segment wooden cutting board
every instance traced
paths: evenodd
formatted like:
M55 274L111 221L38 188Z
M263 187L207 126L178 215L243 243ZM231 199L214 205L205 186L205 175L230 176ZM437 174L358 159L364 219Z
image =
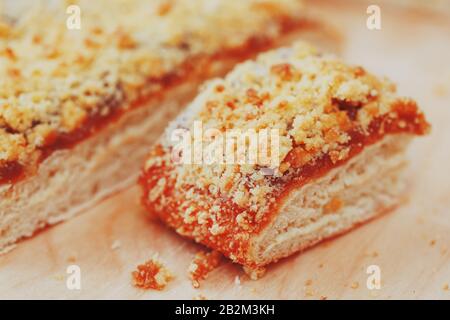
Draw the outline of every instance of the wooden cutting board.
M311 12L344 35L341 46L341 55L350 62L363 65L377 74L388 76L397 83L401 94L412 96L420 103L433 126L431 135L414 142L410 150L410 200L401 208L341 237L323 243L301 254L297 254L270 266L265 277L257 281L249 280L238 266L226 261L204 281L200 289L193 289L187 276L187 268L193 256L201 247L183 239L159 223L146 216L139 204L139 189L134 187L107 200L72 220L47 229L31 239L21 242L14 251L0 257L0 298L95 298L190 299L202 295L209 299L252 299L317 299L321 298L336 299L435 298L450 299L450 151L450 18L443 14L397 9L381 5L382 30L371 31L366 28L366 4L361 1L344 1L318 0L309 2ZM157 252L176 277L163 292L139 290L131 286L131 272L138 265ZM69 290L66 286L67 266L77 264L81 271L81 290ZM369 265L378 265L381 271L381 289L369 290L366 285Z

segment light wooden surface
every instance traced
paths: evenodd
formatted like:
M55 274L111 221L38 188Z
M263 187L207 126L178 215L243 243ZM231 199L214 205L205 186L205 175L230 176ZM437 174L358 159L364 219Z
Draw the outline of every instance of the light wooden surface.
M94 298L191 299L201 294L210 299L220 298L257 299L318 299L323 296L332 299L352 298L361 299L400 298L412 299L433 298L450 299L450 291L444 287L450 284L450 69L450 18L436 14L391 9L382 6L382 31L369 31L366 27L366 5L341 1L311 1L314 11L333 25L345 35L342 54L346 60L363 65L375 73L388 76L398 83L400 93L416 98L425 111L433 127L432 135L415 141L410 151L410 201L399 209L339 238L328 241L304 253L295 255L269 267L265 277L257 281L250 281L238 266L226 262L214 271L199 289L192 288L187 276L187 268L193 256L201 247L183 239L157 222L147 218L139 204L139 189L135 187L113 197L70 221L45 230L31 239L21 242L17 248L8 254L0 257L0 298ZM163 292L138 290L131 285L131 271L155 253L158 253L177 277ZM68 290L66 286L66 267L76 263L81 269L81 290ZM368 290L366 268L370 265L378 265L381 270L382 286L380 290ZM121 246L112 250L113 242ZM234 283L237 276L241 285ZM313 281L309 286L304 284L309 280Z

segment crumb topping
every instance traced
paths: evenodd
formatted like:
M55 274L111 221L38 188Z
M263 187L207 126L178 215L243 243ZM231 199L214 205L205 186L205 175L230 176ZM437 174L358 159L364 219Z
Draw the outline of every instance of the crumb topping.
M352 283L350 287L353 289L358 289L359 287L359 283L356 281Z
M359 66L349 66L334 56L320 53L314 48L299 41L290 47L282 48L260 55L257 59L240 64L223 79L217 79L210 82L187 109L198 111L182 125L191 130L194 120L202 121L203 128L217 128L223 132L230 129L255 130L274 128L279 129L279 167L269 168L266 163L242 164L174 164L171 158L171 145L165 141L153 151L146 164L142 181L147 192L143 202L175 227L179 233L190 236L199 241L222 249L232 260L241 261L240 253L250 250L248 239L271 219L270 213L274 212L278 201L289 189L342 163L362 150L364 146L380 139L385 135L399 133L424 134L429 130L429 125L413 100L396 96L395 86L386 79L379 79ZM335 199L327 206L330 212L338 210L341 204L339 199ZM263 169L272 169L272 175L265 175Z
M213 251L206 253L202 251L196 254L194 259L191 263L189 267L189 275L192 281L193 288L200 288L200 281L206 279L207 275L213 270L220 264L222 255L218 251Z
M137 265L137 270L132 272L133 281L135 286L139 288L146 289L163 290L166 286L173 278L172 274L163 264L156 255L148 261L141 265Z
M130 108L131 104L139 99L160 91L164 83L181 74L183 65L198 56L219 54L227 49L238 48L261 33L268 38L275 38L282 31L281 18L298 16L300 5L299 0L250 0L246 1L210 0L185 1L181 0L164 0L96 1L80 0L75 2L81 9L81 29L69 30L66 26L66 1L60 1L54 6L42 8L37 6L17 19L0 18L0 168L12 162L27 164L36 160L38 151L55 143L55 136L71 134L93 119L105 118L119 110Z

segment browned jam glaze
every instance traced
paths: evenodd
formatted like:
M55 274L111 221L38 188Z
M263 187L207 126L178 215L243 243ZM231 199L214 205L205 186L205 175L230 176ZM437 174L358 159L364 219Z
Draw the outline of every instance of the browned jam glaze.
M367 146L375 143L388 134L408 133L422 135L428 132L429 126L422 113L418 112L416 104L412 102L400 102L393 105L392 110L396 113L395 118L388 115L378 117L369 125L368 135L356 128L349 132L351 138L347 145L349 149L348 157L343 160L335 161L327 154L302 166L286 179L273 178L271 182L277 191L272 195L276 200L269 208L262 219L250 221L248 230L244 230L238 224L236 218L240 213L246 211L248 217L253 214L246 208L242 208L236 205L231 201L223 201L220 210L220 220L217 221L224 230L217 236L211 234L207 228L211 227L212 221L205 226L200 226L196 221L187 225L179 213L178 206L184 199L177 199L173 194L174 190L173 183L170 179L170 172L172 168L164 166L152 166L139 178L144 190L142 201L149 211L155 213L164 221L183 235L194 239L215 250L219 251L236 262L252 267L258 267L245 258L249 248L248 235L257 233L263 229L274 217L290 191L324 175L332 169L342 165L347 161L358 154ZM150 201L148 195L160 178L165 178L168 182L163 192L166 199L163 206L158 200ZM197 193L206 197L215 197L204 190L196 190ZM161 154L161 149L155 149L155 154ZM198 211L209 210L199 206Z
M11 183L21 178L21 177L24 173L24 169L22 165L17 162L7 162L3 164L1 164L0 175L0 184L2 184Z
M142 97L131 103L129 108L120 108L117 106L111 109L107 116L92 115L77 129L69 133L59 132L55 132L52 136L48 137L44 147L40 148L39 152L38 163L24 164L17 162L0 163L0 184L11 183L15 183L26 177L26 172L35 172L40 163L57 150L70 148L99 131L107 125L119 119L125 112L143 105L153 100L162 99L167 92L178 85L186 82L192 79L205 79L211 76L215 61L232 61L235 63L254 57L257 53L270 48L276 40L260 36L251 37L243 46L231 48L226 48L221 52L209 56L203 55L194 56L180 66L177 71L167 74L160 78L148 79L149 84L160 84L161 90L156 93ZM281 17L279 22L283 33L287 33L308 25L308 22L296 20L292 20L291 18ZM27 168L27 166L34 166L37 168Z

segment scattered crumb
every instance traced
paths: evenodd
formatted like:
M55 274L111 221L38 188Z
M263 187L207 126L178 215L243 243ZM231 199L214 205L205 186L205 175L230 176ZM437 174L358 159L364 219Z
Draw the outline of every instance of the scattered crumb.
M243 266L243 269L248 276L253 280L257 280L263 277L266 271L266 268L262 267L256 268L250 268L246 266Z
M197 253L194 258L189 267L189 274L192 281L193 288L200 288L200 280L206 279L207 275L219 265L221 261L221 255L218 251L213 251L206 253L202 251Z
M358 282L354 282L351 284L351 288L353 289L357 289L359 287L359 283Z
M314 292L311 288L307 288L305 292L305 297L310 297L314 296Z
M67 260L68 262L72 263L76 262L76 256L74 255L72 255L68 257Z
M320 300L326 300L329 298L326 296L322 295L321 297L320 295Z
M446 284L443 286L443 290L445 291L449 291L450 290L449 285L450 284Z
M448 88L443 84L436 84L433 89L433 92L435 96L440 97L446 97L448 93Z
M322 264L321 262L318 267L321 268L325 267L324 266L323 262Z
M137 266L137 270L132 273L133 278L134 282L134 286L144 289L150 289L161 290L165 288L169 281L173 280L173 276L171 273L162 263L155 254L151 259L144 264Z
M252 294L253 292L253 294L257 293L257 291L255 287L254 289L253 286L250 290Z
M305 281L305 286L311 286L312 285L312 281L313 280L309 279Z
M200 294L196 296L192 299L195 300L207 300L207 299L204 295Z
M370 297L375 298L379 297L378 296L378 292L374 290L371 290L370 293Z
M368 251L364 253L365 258L366 257L370 257L375 258L379 256L379 255L378 251L374 250L376 251Z
M436 240L435 239L431 239L433 240L430 240L429 244L431 245L429 246L434 246L436 244Z
M121 247L121 243L120 240L116 240L112 243L111 248L112 250L116 250L120 248Z
M64 279L64 275L60 274L57 274L53 276L54 279L58 281L63 281Z

